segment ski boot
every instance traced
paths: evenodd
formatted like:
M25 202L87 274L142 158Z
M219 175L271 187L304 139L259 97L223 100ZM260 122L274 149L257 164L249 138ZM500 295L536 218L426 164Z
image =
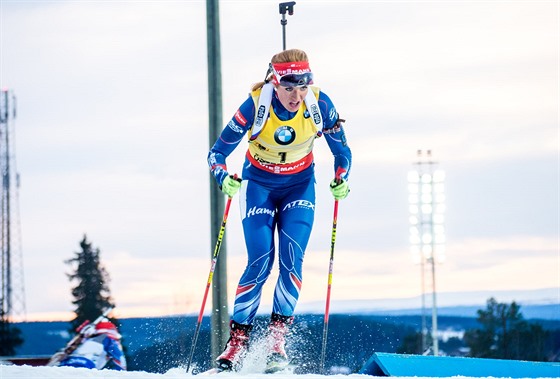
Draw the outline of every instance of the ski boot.
M252 328L252 325L243 325L231 320L230 323L230 337L222 354L216 358L217 369L220 371L238 371L241 367L243 359L247 352L249 339L249 334Z
M269 352L267 359L267 365L265 371L267 373L271 373L283 370L290 364L289 360L285 350L285 338L289 331L289 327L292 323L294 318L291 316L284 316L274 313L271 316L271 320L269 326L268 346Z

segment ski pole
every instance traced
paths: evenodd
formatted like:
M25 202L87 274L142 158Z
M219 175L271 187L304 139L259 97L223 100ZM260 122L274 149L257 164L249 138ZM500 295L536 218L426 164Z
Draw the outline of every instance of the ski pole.
M282 27L283 43L283 50L286 50L286 28L287 22L286 17L286 13L287 11L289 15L293 15L294 10L293 9L296 3L295 1L281 3L279 3L279 11L282 16L281 23Z
M325 311L324 320L324 324L322 342L322 348L320 364L321 373L324 373L324 368L326 352L327 343L328 327L329 313L331 292L332 280L333 269L334 251L335 244L337 223L338 205L338 200L335 199L334 206L333 224L332 228L331 241L331 245L329 267L327 293Z
M198 319L195 331L187 364L186 371L188 373L192 360L194 353L195 346L197 341L203 317L203 314L205 306L212 280L223 239L226 224L232 199L232 197L228 197L223 216L223 220L219 232L214 251L211 263L211 266L200 311L198 317Z

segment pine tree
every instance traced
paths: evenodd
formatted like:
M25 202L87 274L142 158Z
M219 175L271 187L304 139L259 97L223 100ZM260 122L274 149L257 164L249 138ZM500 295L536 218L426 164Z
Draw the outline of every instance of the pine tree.
M487 299L487 309L478 311L477 321L482 324L481 328L466 331L464 339L470 350L470 356L474 357L507 359L536 360L545 360L545 343L548 333L540 325L527 322L520 311L520 307L515 301L510 304L498 303L494 298Z
M75 312L76 318L71 321L73 331L86 320L95 320L108 307L113 307L114 305L110 295L110 290L108 284L110 279L107 271L102 265L100 261L100 253L99 249L94 249L85 234L80 244L81 251L75 253L75 256L65 262L75 269L74 273L66 274L71 282L77 282L76 286L72 288L72 294L74 298L72 302L76 307Z
M18 328L12 325L4 314L0 314L0 356L10 356L15 355L16 351L15 350L16 347L21 345L24 341L21 337L21 330Z
M396 353L401 354L414 354L421 355L425 353L423 349L422 342L423 337L421 332L416 331L406 335L403 339L401 346L397 348ZM428 334L425 336L426 340L426 346L431 346L432 342L432 337Z

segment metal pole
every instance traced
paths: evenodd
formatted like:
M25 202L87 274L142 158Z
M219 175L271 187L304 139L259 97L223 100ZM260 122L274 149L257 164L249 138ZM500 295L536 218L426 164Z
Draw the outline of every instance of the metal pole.
M426 287L425 282L426 260L425 254L422 250L420 253L421 283L421 354L425 354L427 347L427 334L426 311ZM423 173L422 156L422 150L417 150L417 154L418 160L417 162L418 168L417 172L420 178L417 185L418 194L422 193L421 192L422 184L421 178ZM423 230L424 221L422 216L420 228Z
M426 319L426 308L425 299L426 295L425 286L425 259L422 255L421 260L421 289L422 293L421 298L421 305L422 309L421 320L421 354L425 354L427 346L426 336L427 332Z
M433 173L433 164L436 163L431 160L431 150L427 150L430 179L430 184L432 191L432 196L430 218L430 233L432 237L431 244L431 255L430 259L432 278L432 336L433 356L439 356L439 348L437 331L438 327L437 316L436 288L435 267L435 244L434 221L433 213L434 211L434 203L433 190L434 186Z
M2 305L2 321L8 321L12 315L12 304L11 253L11 238L10 234L11 224L10 193L11 189L10 178L10 157L9 124L10 112L9 91L5 89L1 90L0 121L1 126L0 131L0 137L4 139L0 143L0 147L4 143L3 149L1 149L0 168L2 179L1 214L2 220L1 224L2 276Z
M219 12L219 0L207 0L207 39L208 61L208 91L209 113L209 146L211 147L219 136L222 129L222 99L221 76L221 58ZM229 315L227 303L227 250L226 241L222 241L221 256L217 263L213 280L212 295L211 328L211 350L212 358L217 357L221 352L226 343L229 332ZM212 238L217 235L221 225L225 204L224 196L219 189L211 175L210 176L211 234Z
M0 210L1 224L0 228L1 240L1 268L0 276L1 282L0 305L0 314L2 325L6 325L9 314L9 295L7 275L9 268L7 267L6 246L6 225L7 221L6 208L6 193L4 153L6 146L3 146L3 132L7 137L8 129L8 117L9 113L8 106L8 92L2 89L0 99L0 171L2 188L2 192L0 198ZM0 332L0 338L6 338L5 329Z
M432 294L432 329L433 351L433 356L439 356L438 338L437 331L438 327L437 316L436 291L435 265L435 260L433 254L431 258L432 280L433 291Z
M11 174L10 137L9 123L7 119L6 125L5 138L5 156L4 161L6 165L4 175L3 191L5 191L6 201L6 218L5 222L6 232L6 244L5 248L7 273L6 271L7 289L6 297L7 303L7 310L8 318L13 317L12 300L12 267L11 224L11 190L12 186L11 181ZM9 106L9 92L5 90L6 108L7 112L9 112L8 108Z
M286 16L286 11L289 15L293 15L294 10L293 9L296 3L295 1L281 3L279 3L279 11L282 17L281 22L282 28L283 46L283 50L286 50L286 27L287 23Z

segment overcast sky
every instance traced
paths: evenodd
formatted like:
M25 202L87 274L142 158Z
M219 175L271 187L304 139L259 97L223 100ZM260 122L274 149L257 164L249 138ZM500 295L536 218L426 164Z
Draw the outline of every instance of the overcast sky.
M316 82L332 99L345 123L354 159L350 196L340 203L334 267L332 300L406 298L420 295L420 269L411 259L409 244L407 174L413 167L418 149L431 149L438 167L446 172L446 261L436 267L438 292L522 290L560 287L559 224L559 10L558 1L299 1L286 27L288 47L307 50ZM74 255L84 234L101 252L102 260L111 277L110 287L120 317L199 312L215 238L209 231L209 178L206 158L208 147L206 8L205 1L0 1L0 85L15 92L18 110L15 126L17 171L21 174L19 201L27 315L29 320L72 316L68 259ZM263 79L271 56L283 49L278 1L220 1L220 15L224 125L246 98L251 84ZM328 184L333 175L333 161L324 139L316 140L317 186L318 193L315 228L306 255L301 303L325 300L333 203ZM245 251L237 204L234 200L226 232L230 301L245 262ZM227 161L231 172L240 172L246 145L244 141ZM273 283L268 283L261 310L269 313Z

